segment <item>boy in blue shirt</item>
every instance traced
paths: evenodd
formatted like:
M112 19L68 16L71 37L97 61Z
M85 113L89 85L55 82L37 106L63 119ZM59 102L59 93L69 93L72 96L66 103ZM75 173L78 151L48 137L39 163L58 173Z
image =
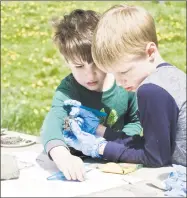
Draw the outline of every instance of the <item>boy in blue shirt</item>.
M159 167L173 163L186 166L186 74L174 66L164 61L159 52L155 25L154 20L150 14L142 8L133 6L123 5L118 5L105 12L98 24L94 36L92 46L92 56L98 68L105 72L113 73L119 85L128 91L137 92L138 107L139 111L137 112L143 129L143 137L137 136L129 137L120 132L115 133L110 128L95 124L95 131L89 134L89 122L91 115L75 106L72 109L71 114L75 117L79 117L83 119L83 125L79 125L72 119L70 124L71 128L78 140L76 143L72 141L71 136L68 136L70 144L74 146L80 144L79 140L84 141L84 144L79 145L79 149L83 151L84 154L96 157L101 157L108 160L118 162L140 163L150 167ZM107 141L97 138L98 135L104 137Z

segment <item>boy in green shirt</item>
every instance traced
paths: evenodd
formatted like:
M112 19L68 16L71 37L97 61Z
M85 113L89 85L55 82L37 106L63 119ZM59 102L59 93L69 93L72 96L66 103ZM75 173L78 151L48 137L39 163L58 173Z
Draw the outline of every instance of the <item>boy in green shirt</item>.
M55 29L54 40L60 52L66 60L70 68L72 73L63 79L57 88L54 95L51 108L44 121L41 132L42 141L44 149L51 159L53 159L57 166L64 174L68 180L72 179L75 180L77 179L81 181L84 179L84 167L81 158L71 154L71 148L69 149L62 135L64 124L64 119L69 115L63 107L64 101L70 99L80 101L82 105L102 111L107 113L108 116L104 120L103 125L117 130L121 130L128 135L140 134L141 130L141 126L136 114L137 108L136 97L134 93L125 91L121 87L117 86L114 78L111 74L107 74L98 69L94 63L91 54L91 45L93 32L99 20L99 16L96 12L89 10L86 11L82 10L75 10L68 15L65 15L63 19L53 23Z

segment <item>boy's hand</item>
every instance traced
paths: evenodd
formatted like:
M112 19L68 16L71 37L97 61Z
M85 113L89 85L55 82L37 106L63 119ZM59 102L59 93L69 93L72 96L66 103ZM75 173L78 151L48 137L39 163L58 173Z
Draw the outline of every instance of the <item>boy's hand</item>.
M71 130L74 134L76 137L76 139L72 139L72 143L73 144L69 146L75 147L73 146L76 145L81 152L82 150L82 153L88 156L90 156L94 158L98 158L100 157L99 153L99 149L102 144L106 144L107 142L104 138L100 137L97 137L91 134L85 132L81 130L80 126L78 124L75 120L71 119L70 120L70 126ZM75 143L73 143L74 140Z
M67 180L76 180L83 181L85 178L85 169L84 164L81 158L80 158L76 156L71 155L71 154L66 148L62 146L60 146L53 148L50 152L50 154L55 163L60 171L62 171Z

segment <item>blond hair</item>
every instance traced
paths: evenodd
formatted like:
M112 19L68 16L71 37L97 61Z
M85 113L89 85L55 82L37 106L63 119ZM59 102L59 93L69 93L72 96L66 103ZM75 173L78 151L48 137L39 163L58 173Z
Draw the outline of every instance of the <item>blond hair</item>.
M155 24L153 18L147 11L140 7L125 5L118 5L111 8L104 13L99 22L95 30L92 42L92 55L93 59L97 66L101 69L108 67L112 67L112 65L117 63L122 58L126 59L126 60L130 61L137 58L141 58L145 57L146 46L148 42L154 42L158 47Z

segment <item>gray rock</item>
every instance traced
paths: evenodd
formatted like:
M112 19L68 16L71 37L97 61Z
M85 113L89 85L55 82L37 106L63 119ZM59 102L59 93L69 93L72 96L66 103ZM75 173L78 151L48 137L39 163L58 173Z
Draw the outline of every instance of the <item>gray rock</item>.
M20 172L18 166L17 161L14 156L13 156L6 154L2 154L1 157L1 180L18 179L20 174Z

